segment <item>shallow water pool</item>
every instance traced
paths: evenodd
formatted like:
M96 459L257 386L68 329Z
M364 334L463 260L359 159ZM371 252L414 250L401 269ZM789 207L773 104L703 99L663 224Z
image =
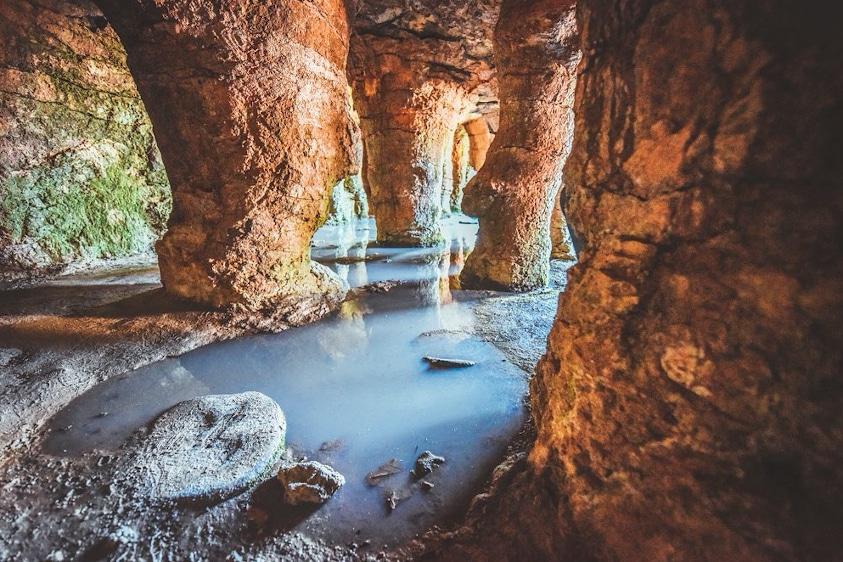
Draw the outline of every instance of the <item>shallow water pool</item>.
M99 385L70 404L50 422L54 430L43 444L47 453L76 456L97 449L116 449L131 433L177 402L200 395L259 390L277 401L287 417L287 444L294 454L330 464L345 476L347 483L327 504L296 523L293 528L338 544L369 539L379 545L401 542L463 510L526 420L523 398L527 390L527 374L509 362L499 349L473 335L474 307L483 295L450 290L449 277L459 270L477 227L453 220L450 247L428 250L372 247L373 227L368 221L319 231L312 254L355 286L386 280L404 282L384 293L367 293L345 303L337 315L311 325L277 334L248 337L207 346L177 358L158 362ZM409 473L417 456L426 449L446 458L445 464L426 479L435 487L424 491ZM470 359L478 364L464 369L433 369L422 359L426 355ZM394 458L402 470L371 485L365 475ZM389 495L398 499L394 512L386 505Z

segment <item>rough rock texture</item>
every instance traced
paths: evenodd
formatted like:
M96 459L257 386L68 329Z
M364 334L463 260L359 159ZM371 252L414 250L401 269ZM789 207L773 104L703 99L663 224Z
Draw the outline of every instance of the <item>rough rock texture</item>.
M116 35L96 6L85 0L56 0L46 3L29 0L4 0L0 5L0 274L38 269L149 252L164 229L170 210L170 190L152 134L152 126L125 63L125 54Z
M279 300L326 299L333 302L344 292L339 280L309 259L309 242L314 230L326 219L330 190L339 180L358 171L355 148L360 136L348 108L345 65L349 42L345 6L341 0L294 1L225 0L212 3L195 0L130 1L99 0L125 45L129 64L148 109L173 188L174 208L167 235L157 246L163 284L170 293L213 306L236 304L252 309L279 305Z
M355 19L350 61L355 106L360 115L365 151L365 180L377 225L379 241L387 244L410 245L434 245L443 241L439 225L443 187L448 175L455 131L461 123L495 108L491 39L498 6L497 0L475 0L471 2L405 1L382 0L362 3Z
M843 364L843 277L841 161L837 152L843 141L843 77L839 60L843 39L826 12L794 9L784 0L680 0L676 2L583 0L578 5L584 56L575 107L577 121L573 151L566 167L569 221L584 244L549 339L549 349L532 384L537 442L528 462L506 476L508 492L484 509L489 531L471 552L491 559L622 560L840 560L839 524L843 517L843 426L840 375ZM504 533L499 522L517 517L521 525Z
M295 506L305 504L321 504L325 502L345 484L345 478L338 472L331 467L315 461L307 461L282 465L276 477L282 488L283 501L287 504Z
M148 433L140 433L128 457L126 471L139 480L139 492L155 499L181 501L216 501L237 494L266 474L283 451L286 428L285 418L277 403L267 396L258 392L245 392L241 394L204 396L177 404L156 419Z
M490 126L489 120L485 116L465 122L464 126L469 138L469 165L475 170L480 170L485 163L488 152L495 135ZM496 116L496 124L499 116Z
M481 219L476 247L467 260L461 278L464 287L515 290L531 290L548 284L550 250L549 225L553 200L562 185L562 168L570 147L573 125L572 109L575 84L575 69L580 57L574 2L512 0L504 2L495 35L495 52L501 101L500 126L483 166L466 188L463 204L465 212Z

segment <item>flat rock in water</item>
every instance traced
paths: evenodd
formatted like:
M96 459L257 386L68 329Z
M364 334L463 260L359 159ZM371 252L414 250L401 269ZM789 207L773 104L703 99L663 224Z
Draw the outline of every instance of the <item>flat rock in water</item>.
M444 358L429 356L424 356L424 360L428 362L433 368L464 368L474 366L477 362L462 359Z
M402 469L400 461L394 458L388 461L366 475L366 483L370 486L374 486L380 483L384 479L396 474L400 473Z
M278 473L277 478L282 487L283 500L287 505L320 504L328 500L339 488L345 484L345 479L341 474L331 467L315 461L304 461L283 465Z
M211 501L225 499L243 491L266 474L283 451L286 425L283 413L275 401L260 392L246 392L241 394L204 396L179 403L161 415L153 424L148 434L137 439L134 453L130 455L132 466L128 468L140 478L140 491L158 499L185 501Z

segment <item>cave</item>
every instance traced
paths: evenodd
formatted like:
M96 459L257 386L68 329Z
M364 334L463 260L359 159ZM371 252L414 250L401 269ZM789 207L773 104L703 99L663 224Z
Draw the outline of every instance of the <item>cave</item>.
M778 0L3 0L0 14L0 559L12 561L114 560L745 561L843 560L839 539L843 510L843 247L843 159L843 43L829 2L811 6Z

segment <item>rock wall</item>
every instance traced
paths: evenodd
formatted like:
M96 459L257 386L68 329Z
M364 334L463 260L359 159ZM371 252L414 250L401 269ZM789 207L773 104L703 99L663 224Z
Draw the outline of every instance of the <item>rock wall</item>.
M360 3L354 23L350 61L355 106L360 115L366 155L365 180L381 243L404 245L434 245L443 241L439 221L442 212L443 184L447 179L455 131L460 124L495 106L495 90L491 48L492 29L497 16L497 0L477 0L470 2L380 0Z
M55 0L45 4L31 0L4 0L0 5L0 271L5 274L51 268L73 263L150 252L156 239L163 233L171 205L170 190L146 111L127 68L122 44L99 10L87 0Z
M467 288L487 288L509 290L530 290L545 286L549 281L550 237L550 219L553 201L562 185L562 169L570 147L573 124L572 108L575 85L575 69L580 57L573 2L513 0L503 2L495 36L495 52L500 93L500 125L483 166L465 189L463 207L468 214L479 217L480 221L477 243L461 275L462 285Z
M149 111L173 189L174 207L167 234L157 246L163 284L171 294L213 306L236 304L251 309L292 307L304 300L335 302L344 292L338 279L309 258L309 242L314 231L326 219L331 188L341 179L360 170L355 149L360 134L346 103L348 85L344 74L349 42L347 16L342 0L319 0L304 3L291 0L225 0L211 3L198 0L161 0L153 3L140 0L100 0L105 12L122 38L128 54L128 62Z
M585 246L562 298L548 348L532 385L532 404L539 437L523 473L515 476L508 501L525 526L509 537L540 557L577 560L830 560L839 557L839 523L841 517L843 418L839 415L843 328L839 312L843 300L840 161L832 147L841 147L841 36L822 12L792 9L784 0L682 0L678 2L583 0L578 8L584 58L578 83L574 147L566 168L569 220Z
M823 11L797 10L786 0L624 0L581 0L577 7L584 57L578 77L574 147L565 169L568 219L584 246L559 305L547 352L532 382L532 409L538 436L531 454L496 473L494 494L478 498L473 509L477 535L443 549L437 560L839 560L839 523L843 518L843 426L840 375L843 364L843 247L843 191L838 187L843 162L837 154L843 135L843 73L838 55L843 38Z

